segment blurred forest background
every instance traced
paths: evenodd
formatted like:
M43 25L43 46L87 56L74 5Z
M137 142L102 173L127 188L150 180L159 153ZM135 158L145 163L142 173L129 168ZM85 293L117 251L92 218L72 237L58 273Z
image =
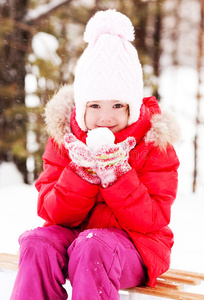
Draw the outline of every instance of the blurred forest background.
M197 90L194 98L196 105L195 127L199 127L203 120L200 114L203 61L204 11L204 0L111 0L0 0L0 162L14 162L24 177L24 182L32 184L42 170L42 156L46 144L47 138L43 117L44 106L56 90L63 84L72 84L76 62L86 45L83 39L83 33L87 22L96 11L114 8L128 16L131 20L135 29L136 38L134 44L137 49L144 72L145 96L155 95L160 102L159 79L162 71L169 66L187 66L195 70L197 75ZM198 160L198 130L196 130L192 143L194 148L192 189L196 190L196 184Z

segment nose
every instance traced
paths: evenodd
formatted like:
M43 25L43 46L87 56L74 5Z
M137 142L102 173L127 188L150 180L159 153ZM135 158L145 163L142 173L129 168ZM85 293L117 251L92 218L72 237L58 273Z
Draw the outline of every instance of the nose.
M109 111L111 110L106 109L108 110L105 110L101 111L100 118L100 122L104 124L108 124L112 122L113 118L113 116L111 112Z

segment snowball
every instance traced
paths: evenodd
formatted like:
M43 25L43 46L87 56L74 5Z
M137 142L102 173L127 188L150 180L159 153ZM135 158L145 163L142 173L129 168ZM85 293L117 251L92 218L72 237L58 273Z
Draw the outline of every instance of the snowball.
M104 128L98 128L88 131L88 136L87 134L86 143L87 145L91 151L95 148L101 145L109 145L114 144L115 138L114 134L107 128L103 127Z

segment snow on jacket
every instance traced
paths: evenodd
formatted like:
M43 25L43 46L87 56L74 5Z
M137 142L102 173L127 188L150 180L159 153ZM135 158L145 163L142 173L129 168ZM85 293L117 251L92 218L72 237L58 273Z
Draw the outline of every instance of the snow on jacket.
M63 145L63 137L65 133L73 132L76 137L85 143L87 133L81 130L75 119L75 112L72 93L70 86L63 86L48 103L46 109L46 117L47 129L50 135L43 157L44 165L44 170L39 177L36 183L36 187L39 192L38 207L38 214L46 221L45 226L56 224L68 227L76 227L80 226L82 230L94 228L119 228L127 232L141 255L147 267L148 275L148 285L153 287L156 283L156 278L170 267L170 256L173 243L173 234L167 225L170 223L171 206L176 198L178 176L177 171L179 162L172 144L177 137L177 127L168 115L161 113L157 100L153 97L144 98L139 120L127 128L115 134L116 143L123 141L129 136L134 136L137 142L136 146L130 153L129 160L132 170L122 176L111 186L105 189L98 185L94 185L83 180L69 168L70 159L67 151Z

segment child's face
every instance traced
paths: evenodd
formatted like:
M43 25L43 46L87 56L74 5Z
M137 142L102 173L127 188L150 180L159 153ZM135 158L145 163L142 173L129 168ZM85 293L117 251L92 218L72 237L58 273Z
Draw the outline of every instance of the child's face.
M99 101L91 101L87 103L85 115L85 123L88 130L90 130L101 127L106 127L110 129L113 133L115 133L122 130L127 127L128 123L129 113L129 109L128 104L115 100L101 100Z

